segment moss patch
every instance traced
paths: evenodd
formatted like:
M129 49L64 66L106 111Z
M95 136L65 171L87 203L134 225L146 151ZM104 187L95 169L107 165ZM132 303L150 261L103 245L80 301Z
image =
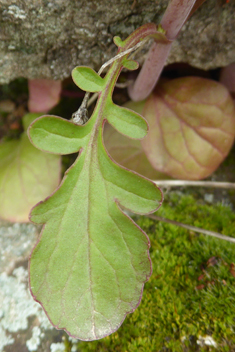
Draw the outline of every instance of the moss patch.
M115 333L99 341L78 343L78 347L81 352L106 351L128 352L171 351L230 351L235 350L235 281L233 265L235 261L235 245L231 243L203 235L199 235L175 226L142 217L136 222L149 234L151 242L151 257L153 265L153 273L148 283L146 283L140 307L132 314L128 315L120 329ZM219 204L211 206L198 203L190 196L182 196L176 192L171 192L163 207L156 213L160 216L218 232L235 238L235 215L230 207ZM197 342L201 337L210 335L216 343L218 347L200 346Z

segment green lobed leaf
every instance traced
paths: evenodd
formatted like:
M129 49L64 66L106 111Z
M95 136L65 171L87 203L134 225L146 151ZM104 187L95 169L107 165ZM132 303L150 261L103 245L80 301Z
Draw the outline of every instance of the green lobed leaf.
M115 105L116 104L109 104L106 113L107 119L110 124L119 132L126 136L131 138L140 139L144 138L147 134L148 130L148 126L144 118L140 115L129 109Z
M44 153L33 147L28 138L25 131L21 136L19 140L14 140L3 142L0 146L0 191L1 195L0 210L0 218L16 222L27 222L29 213L33 205L48 196L58 185L60 178L60 157ZM36 114L28 114L23 119L24 127L37 116Z
M56 116L42 116L32 123L28 130L29 137L33 145L39 149L45 151L56 154L69 154L77 152L84 144L87 136L90 131L90 125L84 126L84 127L73 125L75 124L71 122Z
M118 132L107 123L104 130L104 142L110 155L121 165L138 173L153 180L156 180L169 178L168 176L154 169L147 158L144 151L140 141L128 138ZM129 101L123 105L126 108L134 110L138 115L143 113L142 112L146 101L136 102Z
M148 136L142 143L145 152L150 162L155 169L176 178L191 179L201 179L210 175L219 165L227 155L234 141L235 131L235 109L233 101L226 88L222 85L214 81L197 77L184 77L165 82L160 83L156 90L147 100L143 109L143 114L149 123L150 129Z
M117 109L110 98L125 57L112 64L103 81L105 83L98 98L95 110L85 126L72 126L58 117L45 117L37 120L29 129L29 135L36 145L48 151L56 150L63 154L69 150L69 139L72 135L71 150L80 151L77 160L67 172L58 190L31 210L31 221L44 224L39 240L30 257L30 282L31 292L35 300L40 302L55 328L66 330L71 336L84 340L92 340L101 338L112 333L120 326L126 315L134 310L140 303L144 284L151 274L151 264L149 256L149 241L147 236L122 209L125 208L137 213L147 213L156 211L162 202L162 193L154 183L116 164L107 153L102 140L103 128L106 119L111 119L119 131L125 132L121 125L123 122L128 135L131 135L131 123L134 138L142 138L147 129L146 121L138 115L119 108L120 114L124 113L128 120L126 124L116 113ZM87 88L91 79L87 76ZM114 111L113 118L108 114Z
M74 82L80 89L91 92L98 92L102 90L105 84L105 83L104 79L99 76L94 70L88 67L82 66L73 69L72 73L72 77Z
M65 328L69 334L83 340L92 340L100 338L116 330L120 325L127 313L133 311L139 303L144 283L150 276L151 268L148 252L149 245L148 238L120 208L122 206L135 212L142 213L155 211L161 203L161 194L154 184L125 169L121 168L108 157L102 143L100 131L96 147L86 146L75 163L68 172L60 188L48 199L41 203L32 210L31 220L37 223L46 223L39 242L31 256L30 263L30 279L32 292L37 301L42 302L44 308L53 324L58 328Z

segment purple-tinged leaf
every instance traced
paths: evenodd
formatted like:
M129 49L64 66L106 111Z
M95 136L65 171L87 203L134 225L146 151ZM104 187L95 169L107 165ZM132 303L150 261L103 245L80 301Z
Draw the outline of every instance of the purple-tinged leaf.
M128 138L118 132L107 123L104 130L104 142L106 146L107 150L113 159L121 165L142 175L148 178L153 180L166 179L167 177L166 175L161 173L154 169L147 158L140 141Z
M143 113L149 124L150 130L148 135L142 142L143 147L148 158L154 168L175 178L191 179L193 180L205 178L213 172L225 158L233 144L235 132L235 109L234 104L226 88L222 85L216 82L210 80L194 77L186 77L160 83L156 90L147 100L143 109Z
M55 81L47 79L37 79L28 81L29 91L29 96L28 107L30 112L35 113L41 113L46 112L53 108L58 103L60 99L61 89L61 81Z

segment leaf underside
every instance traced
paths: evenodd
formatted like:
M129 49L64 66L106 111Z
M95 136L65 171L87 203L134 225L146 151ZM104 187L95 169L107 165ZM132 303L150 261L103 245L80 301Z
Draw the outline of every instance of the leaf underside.
M92 92L100 85L99 96L95 110L87 123L81 126L54 116L45 116L38 119L30 126L28 133L33 144L42 150L60 154L79 152L78 158L66 173L60 186L55 193L32 209L31 220L36 223L45 224L30 259L30 285L32 295L43 307L53 325L57 328L66 330L71 336L83 340L92 340L101 338L112 333L120 326L126 315L134 310L140 302L144 285L151 273L151 263L149 255L149 241L147 236L123 210L124 208L140 214L155 212L162 202L162 194L153 182L116 164L107 153L103 143L103 128L106 120L115 127L118 131L134 138L143 138L147 131L147 124L141 116L126 109L122 110L113 103L111 97L113 87L122 66L122 60L128 59L124 56L121 60L114 62L103 81L97 79L96 74L78 67L73 75L75 83L80 87ZM126 117L126 121L122 121L122 116Z

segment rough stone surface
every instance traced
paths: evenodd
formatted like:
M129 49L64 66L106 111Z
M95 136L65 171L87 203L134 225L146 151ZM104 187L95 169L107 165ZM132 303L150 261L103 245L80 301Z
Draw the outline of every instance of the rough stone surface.
M0 221L0 352L26 352L30 351L45 352L60 352L64 351L64 346L63 339L66 335L64 332L54 329L41 307L39 303L35 302L31 296L28 287L27 258L35 243L38 232L38 228L31 224L8 223L4 221ZM76 347L77 340L70 338L71 343Z
M32 249L33 242L36 242L37 234L37 229L35 225L29 224L9 223L6 221L0 220L0 273L5 272L8 274L12 272L17 263L24 261L29 255Z
M162 15L168 3L168 0L111 0L79 0L17 0L0 0L0 84L7 83L18 77L63 79L69 76L72 68L78 65L88 65L97 70L105 61L115 54L116 49L112 41L113 35L119 35L123 39L142 24L150 22L159 23ZM234 61L235 53L235 1L217 0L207 0L185 25L178 39L174 44L168 62L187 62L196 67L206 69L226 66ZM144 57L143 52L139 52L140 64Z

